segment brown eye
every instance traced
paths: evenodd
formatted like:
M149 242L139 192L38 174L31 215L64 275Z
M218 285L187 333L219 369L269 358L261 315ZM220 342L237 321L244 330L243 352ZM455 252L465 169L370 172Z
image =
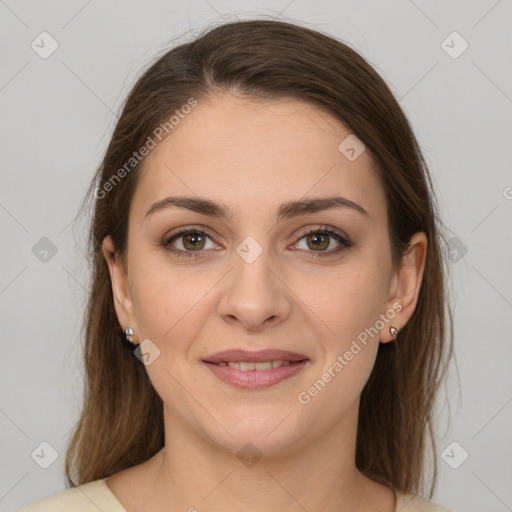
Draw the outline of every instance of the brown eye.
M311 228L303 235L295 245L298 246L303 239L305 247L296 247L312 253L312 257L325 257L336 254L350 247L353 244L343 237L338 231L327 226L321 229L317 228ZM334 246L331 250L327 250L331 244L332 239L335 241Z
M185 229L164 240L162 244L166 249L180 257L198 257L204 255L203 253L207 252L206 249L213 248L216 246L211 237L202 231L191 229ZM209 247L206 246L208 240L211 240L212 245Z
M308 245L312 250L323 250L328 248L329 244L329 235L323 234L321 232L309 235L306 238Z
M188 250L199 250L204 248L205 242L205 236L200 233L195 232L182 236L183 242L183 246Z

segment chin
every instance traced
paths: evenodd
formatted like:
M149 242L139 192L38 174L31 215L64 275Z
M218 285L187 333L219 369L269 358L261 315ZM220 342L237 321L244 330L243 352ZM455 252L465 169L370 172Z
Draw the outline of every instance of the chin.
M288 411L278 415L274 414L266 416L262 415L246 415L238 420L218 419L225 429L219 428L212 432L209 424L208 432L204 432L210 442L225 451L236 454L239 458L250 457L258 458L265 457L276 457L283 456L300 447L304 442L308 432L303 426L304 432L299 432L299 426L293 422L298 419ZM289 413L289 418L285 419Z

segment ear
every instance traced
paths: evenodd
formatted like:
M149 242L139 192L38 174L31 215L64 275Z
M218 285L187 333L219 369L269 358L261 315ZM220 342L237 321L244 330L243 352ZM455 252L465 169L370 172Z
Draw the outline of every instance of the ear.
M403 328L409 320L413 313L416 307L423 276L426 258L427 246L427 238L425 232L418 232L411 237L408 250L402 259L401 266L397 269L392 278L386 308L388 319L390 310L396 312L395 316L386 323L380 333L380 340L383 344L394 340L390 332L390 326L395 326L399 331Z
M102 245L102 250L108 266L112 285L113 296L113 300L118 320L122 328L131 327L136 334L138 331L135 318L133 302L128 286L127 271L124 264L119 255L115 250L113 242L110 236L104 238Z

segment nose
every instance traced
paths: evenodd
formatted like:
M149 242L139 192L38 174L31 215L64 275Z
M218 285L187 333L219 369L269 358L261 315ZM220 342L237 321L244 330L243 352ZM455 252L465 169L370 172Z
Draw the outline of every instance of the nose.
M218 306L218 314L227 322L241 326L248 331L259 331L265 328L268 324L277 325L289 317L292 309L292 293L285 283L278 266L269 257L269 250L265 250L253 261L245 258L236 253L233 254L233 267L224 283L221 299Z

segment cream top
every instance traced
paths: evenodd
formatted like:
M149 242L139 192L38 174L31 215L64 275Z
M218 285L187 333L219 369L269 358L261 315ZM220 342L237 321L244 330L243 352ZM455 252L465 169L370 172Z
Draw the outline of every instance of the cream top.
M98 512L99 509L103 512L127 512L126 510L109 488L106 483L106 478L105 478L67 489L61 492L42 499L16 511L19 512ZM395 512L450 512L450 511L418 495L397 493L396 496L396 505Z

